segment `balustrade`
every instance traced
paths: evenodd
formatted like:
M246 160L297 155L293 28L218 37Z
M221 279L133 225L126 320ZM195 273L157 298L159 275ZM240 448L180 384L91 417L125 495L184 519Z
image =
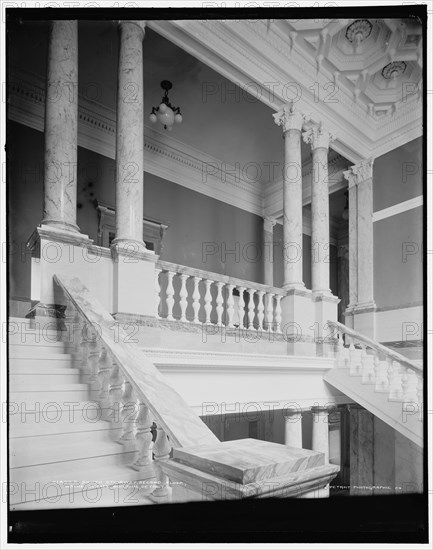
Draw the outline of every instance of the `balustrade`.
M158 313L158 317L171 321L175 320L197 324L201 323L212 324L229 329L266 330L270 332L281 333L281 322L282 318L281 301L284 294L284 290L200 270L192 269L166 262L158 261L155 273L155 309Z
M423 398L423 371L421 366L398 353L362 335L340 323L330 321L327 323L339 333L336 362L337 368L344 368L349 369L349 376L361 376L362 384L371 384L376 392L383 393L387 395L389 401L409 403L420 406ZM348 347L344 347L343 338L350 343Z

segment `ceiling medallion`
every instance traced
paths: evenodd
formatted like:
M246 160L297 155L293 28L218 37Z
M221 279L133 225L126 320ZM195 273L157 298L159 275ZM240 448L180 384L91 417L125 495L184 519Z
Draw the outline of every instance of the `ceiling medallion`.
M346 31L346 37L350 42L358 45L370 36L372 29L372 25L369 20L363 19L358 19L349 26Z
M382 76L386 79L393 80L397 78L402 75L405 71L407 66L404 61L394 61L386 65L382 70Z

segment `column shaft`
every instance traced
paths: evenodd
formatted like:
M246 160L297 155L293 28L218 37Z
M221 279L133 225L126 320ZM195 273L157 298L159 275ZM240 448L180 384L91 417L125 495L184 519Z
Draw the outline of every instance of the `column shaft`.
M284 276L283 289L305 288L303 281L303 260L302 201L302 169L301 146L301 131L305 118L303 114L294 110L293 105L285 107L274 115L275 122L283 127L285 143L284 150L283 189L283 256Z
M312 262L312 289L314 293L322 295L330 295L330 271L329 218L328 160L328 151L330 142L334 139L333 135L321 126L317 128L312 128L304 133L304 139L307 143L311 143L313 168L312 175L311 196L312 230L312 252L311 256Z
M318 148L313 150L313 164L312 187L311 202L312 224L312 235L311 239L312 255L312 292L330 293L329 282L329 214L328 177L327 156L327 149L323 148Z
M123 242L133 243L140 249L146 248L143 241L143 85L143 49L144 27L142 22L122 21L119 26L120 30L120 42L118 76L117 126L116 141L116 234L115 245Z
M53 226L63 230L80 232L76 222L77 188L77 139L78 117L78 32L76 20L64 20L62 21L52 21L49 38L46 92L45 122L44 189L44 208L42 224Z
M356 304L358 300L358 272L357 268L358 262L358 252L357 211L358 207L357 186L353 185L349 182L349 221L348 219L349 232L349 305L352 306Z
M361 304L371 304L374 300L373 285L374 285L373 262L373 202L372 179L369 178L358 184L358 302Z

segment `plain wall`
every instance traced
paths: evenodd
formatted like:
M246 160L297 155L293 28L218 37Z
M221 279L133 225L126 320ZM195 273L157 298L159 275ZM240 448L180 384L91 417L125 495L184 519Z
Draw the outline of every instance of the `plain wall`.
M374 222L374 297L378 308L405 307L421 303L423 299L423 207L418 207ZM393 206L423 194L422 165L422 138L418 138L376 159L373 166L373 192L374 212Z

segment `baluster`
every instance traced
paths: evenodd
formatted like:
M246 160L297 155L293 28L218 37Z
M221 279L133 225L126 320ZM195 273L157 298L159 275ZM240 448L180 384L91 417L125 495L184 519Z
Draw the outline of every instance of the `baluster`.
M248 289L249 298L248 307L248 329L252 331L255 327L254 326L255 309L254 300L254 295L256 291L253 289Z
M99 364L100 344L97 338L97 332L92 328L92 336L89 342L89 349L88 360L89 374L87 382L90 386L91 391L94 395L94 392L99 392L100 386L98 377L99 369Z
M151 453L152 447L152 436L151 429L153 422L152 416L148 407L142 402L139 403L139 412L136 421L136 440L138 453L138 457L132 467L139 472L145 466L152 464L152 457Z
M186 286L186 282L190 275L183 273L180 275L181 283L181 287L179 297L180 295L180 303L181 315L180 320L184 322L188 321L187 320L186 315L187 304L188 306L187 298L188 294Z
M227 328L234 328L233 320L234 316L234 303L233 290L235 286L235 285L231 284L227 284L227 290L226 313L226 324Z
M109 401L110 405L110 409L109 420L112 422L113 428L121 428L121 401L123 392L123 388L124 378L120 368L117 363L113 363L113 367L111 373L110 380Z
M87 335L87 325L83 323L80 334L81 338L79 346L81 351L81 361L80 368L84 376L86 381L89 376L90 376L91 372L89 367L88 360L90 350L89 341Z
M359 352L355 347L352 339L351 339L349 348L350 364L350 368L349 372L350 376L357 376L360 372L360 361Z
M161 299L160 294L161 289L159 281L159 276L162 271L161 269L157 268L155 268L155 316L160 319L159 311Z
M388 386L389 386L387 373L388 369L388 365L387 361L381 361L379 355L377 352L374 359L375 381L375 392L382 393L388 393Z
M258 330L263 330L264 310L263 295L264 297L265 292L261 290L259 290L258 292L257 290L258 299L257 312L257 316Z
M135 394L132 384L127 380L125 380L124 389L122 396L122 404L123 404L121 416L122 416L122 424L123 430L119 441L130 441L135 439L134 432L134 423L138 413Z
M275 316L275 332L280 333L281 333L282 312L281 303L282 296L278 294L276 295Z
M415 372L408 368L403 367L402 381L403 393L403 401L406 403L418 404L417 387L417 383L418 381Z
M162 427L157 426L157 434L153 449L154 459L155 476L157 481L157 488L152 492L152 496L156 499L168 499L170 492L168 476L163 471L159 463L161 461L168 459L170 454L171 448L166 434Z
M265 327L270 333L273 329L273 299L275 295L272 293L267 293L265 298L266 300L266 312L265 323Z
M173 278L175 274L174 272L168 270L167 274L168 280L166 292L167 312L168 310L167 316L167 320L174 320L172 312L173 312L174 300L174 295Z
M223 307L223 297L222 290L224 283L219 281L216 283L217 287L217 291L218 291L216 300L217 308L216 306L217 318L217 325L219 326L223 326L222 317L224 308Z
M239 328L243 329L245 326L244 320L245 312L244 307L245 309L245 304L244 295L245 287L241 286L238 286L237 288L239 292L238 310L239 324Z
M65 312L65 326L66 330L62 335L62 341L64 341L66 345L70 345L71 353L74 361L81 359L80 354L80 327L81 329L80 317L77 310L71 301L67 301L67 306Z
M212 280L206 278L205 283L205 294L204 299L205 303L204 307L205 313L206 319L205 317L205 321L206 325L211 323L212 301L212 297L210 288L213 282Z
M391 401L401 401L403 395L402 384L402 377L401 368L399 364L391 359L389 365L388 371L389 391L388 399Z
M99 369L98 376L100 385L100 389L98 399L102 412L102 418L106 420L108 416L109 400L109 384L110 376L113 365L111 358L107 351L106 347L102 347L100 352L99 359Z
M337 367L340 368L344 368L346 364L345 351L345 349L343 339L343 334L342 332L338 332L337 353Z
M202 279L199 277L194 277L194 282L193 301L193 305L194 317L193 322L195 323L199 323L200 298L199 283Z
M362 349L361 359L361 363L362 367L361 366L362 375L361 384L370 384L374 383L374 378L373 357L369 355L368 356L365 346L363 346Z

